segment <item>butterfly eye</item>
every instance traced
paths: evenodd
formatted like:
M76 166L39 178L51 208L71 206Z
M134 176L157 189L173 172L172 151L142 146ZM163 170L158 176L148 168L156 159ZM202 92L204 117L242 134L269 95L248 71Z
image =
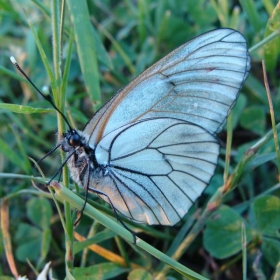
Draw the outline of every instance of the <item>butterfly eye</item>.
M76 133L71 134L71 136L70 136L68 141L69 145L71 145L73 147L79 146L81 143L81 139L80 135L75 132Z

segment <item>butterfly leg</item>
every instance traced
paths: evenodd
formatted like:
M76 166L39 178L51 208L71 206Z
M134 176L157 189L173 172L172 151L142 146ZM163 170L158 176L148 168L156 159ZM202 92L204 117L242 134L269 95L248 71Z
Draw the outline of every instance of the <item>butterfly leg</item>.
M120 219L115 207L114 206L110 198L106 193L99 191L96 189L90 187L90 166L89 161L86 166L87 170L87 176L85 188L85 197L83 206L81 210L79 210L80 216L75 222L74 225L76 226L79 222L81 219L87 202L88 196L89 191L90 191L98 195L105 196L106 196L117 220L118 221L122 224L122 226L130 232L133 236L134 241L133 243L135 246L136 242L136 234L124 224L122 220Z
M136 242L136 234L129 228L125 225L121 219L120 219L115 207L114 206L109 196L105 193L93 188L89 187L89 173L88 175L86 187L86 194L85 198L87 199L88 195L89 190L90 191L98 195L105 196L107 198L110 205L112 209L117 220L118 221L120 222L122 226L130 232L133 236L134 241L133 243L135 246ZM81 211L83 211L85 204L84 205ZM88 168L89 170L89 167Z
M85 191L84 203L82 208L78 211L79 216L78 218L74 223L75 228L80 221L83 215L83 212L85 208L88 198L89 187L90 181L90 166L88 161L86 165L87 171L87 177Z
M89 187L89 190L92 192L97 194L98 195L105 196L108 200L111 207L118 222L120 222L122 226L130 232L133 236L134 241L133 243L135 246L136 242L136 234L129 228L125 225L126 224L120 219L115 207L114 206L109 196L105 193Z

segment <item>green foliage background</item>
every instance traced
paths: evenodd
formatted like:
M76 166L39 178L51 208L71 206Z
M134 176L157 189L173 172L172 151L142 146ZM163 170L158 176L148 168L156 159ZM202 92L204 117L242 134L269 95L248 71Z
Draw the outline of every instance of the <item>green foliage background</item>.
M55 279L84 279L242 279L255 279L259 275L266 279L280 279L280 217L279 180L280 161L275 151L278 141L273 135L280 125L272 130L270 110L264 84L261 60L265 59L276 124L280 121L279 62L280 39L276 36L279 29L279 3L273 0L207 1L162 0L116 1L78 1L0 0L0 69L1 73L0 98L0 184L1 209L0 279L12 279L10 275L27 275L31 280L42 270L45 264L51 260ZM14 68L9 59L12 54L35 84L54 99L57 105L67 116L75 128L81 128L100 106L118 90L163 56L181 44L202 33L220 27L229 27L239 30L247 40L252 60L252 69L226 127L219 137L221 141L221 154L217 170L209 186L182 221L174 227L154 227L126 222L142 240L133 246L131 234L118 224L107 205L92 195L89 205L79 226L75 230L73 225L76 215L75 207L81 208L82 199L66 188L54 189L58 202L54 202L41 176L30 159L38 160L54 147L58 136L66 127L47 101L40 97L19 73ZM64 156L57 153L39 163L43 173L49 178L57 171ZM63 185L80 192L70 181L65 169L63 175Z

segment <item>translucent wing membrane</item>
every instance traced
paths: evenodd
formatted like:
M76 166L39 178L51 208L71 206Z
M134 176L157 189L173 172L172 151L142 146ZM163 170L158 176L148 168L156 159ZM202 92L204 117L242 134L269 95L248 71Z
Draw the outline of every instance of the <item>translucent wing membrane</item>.
M109 196L115 208L128 217L138 221L153 224L173 225L181 219L208 184L215 170L220 149L214 135L221 130L229 113L250 70L250 59L245 40L241 34L231 29L219 29L201 35L181 46L162 59L144 72L105 104L86 125L79 143L76 156L69 165L73 178L78 177L81 172L81 165L85 164L83 170L90 170L90 188L105 193L108 197L100 195L107 201ZM91 161L90 169L86 169L86 163ZM81 181L86 189L87 187L80 175ZM87 147L82 152L83 146Z
M197 124L212 134L220 131L230 110L235 103L238 93L250 70L250 58L244 37L239 33L230 29L219 29L201 35L183 45L175 50L144 72L109 101L86 126L84 132L90 136L89 142L92 147L105 135L121 126L143 119L158 117L173 117Z
M181 219L204 189L209 182L215 169L219 152L219 146L214 136L208 133L201 127L180 120L168 118L155 118L134 123L118 129L108 134L101 140L96 149L97 160L104 165L109 165L107 179L98 182L92 181L92 187L104 192L114 199L114 207L127 216L138 221L153 224L173 225Z

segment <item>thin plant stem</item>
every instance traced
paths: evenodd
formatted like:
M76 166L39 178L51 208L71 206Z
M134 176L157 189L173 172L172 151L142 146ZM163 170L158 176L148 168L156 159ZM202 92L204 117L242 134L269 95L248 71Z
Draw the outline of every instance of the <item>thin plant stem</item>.
M279 143L278 136L276 128L275 117L274 113L273 104L271 98L270 90L268 82L266 73L266 69L265 64L263 59L262 62L263 72L264 78L264 82L267 94L270 112L272 128L273 130L275 148L277 160L278 174L278 182L280 182L280 158Z
M243 274L243 280L246 280L247 278L247 247L246 230L246 226L243 222L242 224L241 233L242 238L241 243L242 241L242 260L243 266L242 264Z
M61 62L61 40L60 35L62 34L60 26L63 18L64 9L61 9L61 3L57 0L53 0L52 3L52 16L51 16L53 36L53 59L54 69L56 84L56 90L53 92L56 103L62 113L64 113L64 109L65 99L64 101L65 94L61 94L62 85ZM74 261L73 248L74 237L73 236L73 223L71 215L71 209L69 203L65 201L64 203L65 219L65 223L64 227L65 233L65 249L66 247L65 259L66 271L69 272L72 270ZM58 134L61 135L64 130L65 132L65 124L61 115L58 114ZM63 182L65 186L69 186L69 181L68 172L65 166L63 169ZM62 163L65 158L65 153L61 152ZM62 219L62 224L64 224L63 221Z
M249 51L251 53L259 49L260 48L261 48L266 44L274 39L279 36L280 32L280 30L277 30L275 31L261 41L253 46L253 47L250 48Z
M228 118L227 123L227 137L226 146L225 163L224 173L223 176L224 182L226 182L228 177L229 171L230 162L230 158L232 143L233 131L232 116L232 112L231 112Z

